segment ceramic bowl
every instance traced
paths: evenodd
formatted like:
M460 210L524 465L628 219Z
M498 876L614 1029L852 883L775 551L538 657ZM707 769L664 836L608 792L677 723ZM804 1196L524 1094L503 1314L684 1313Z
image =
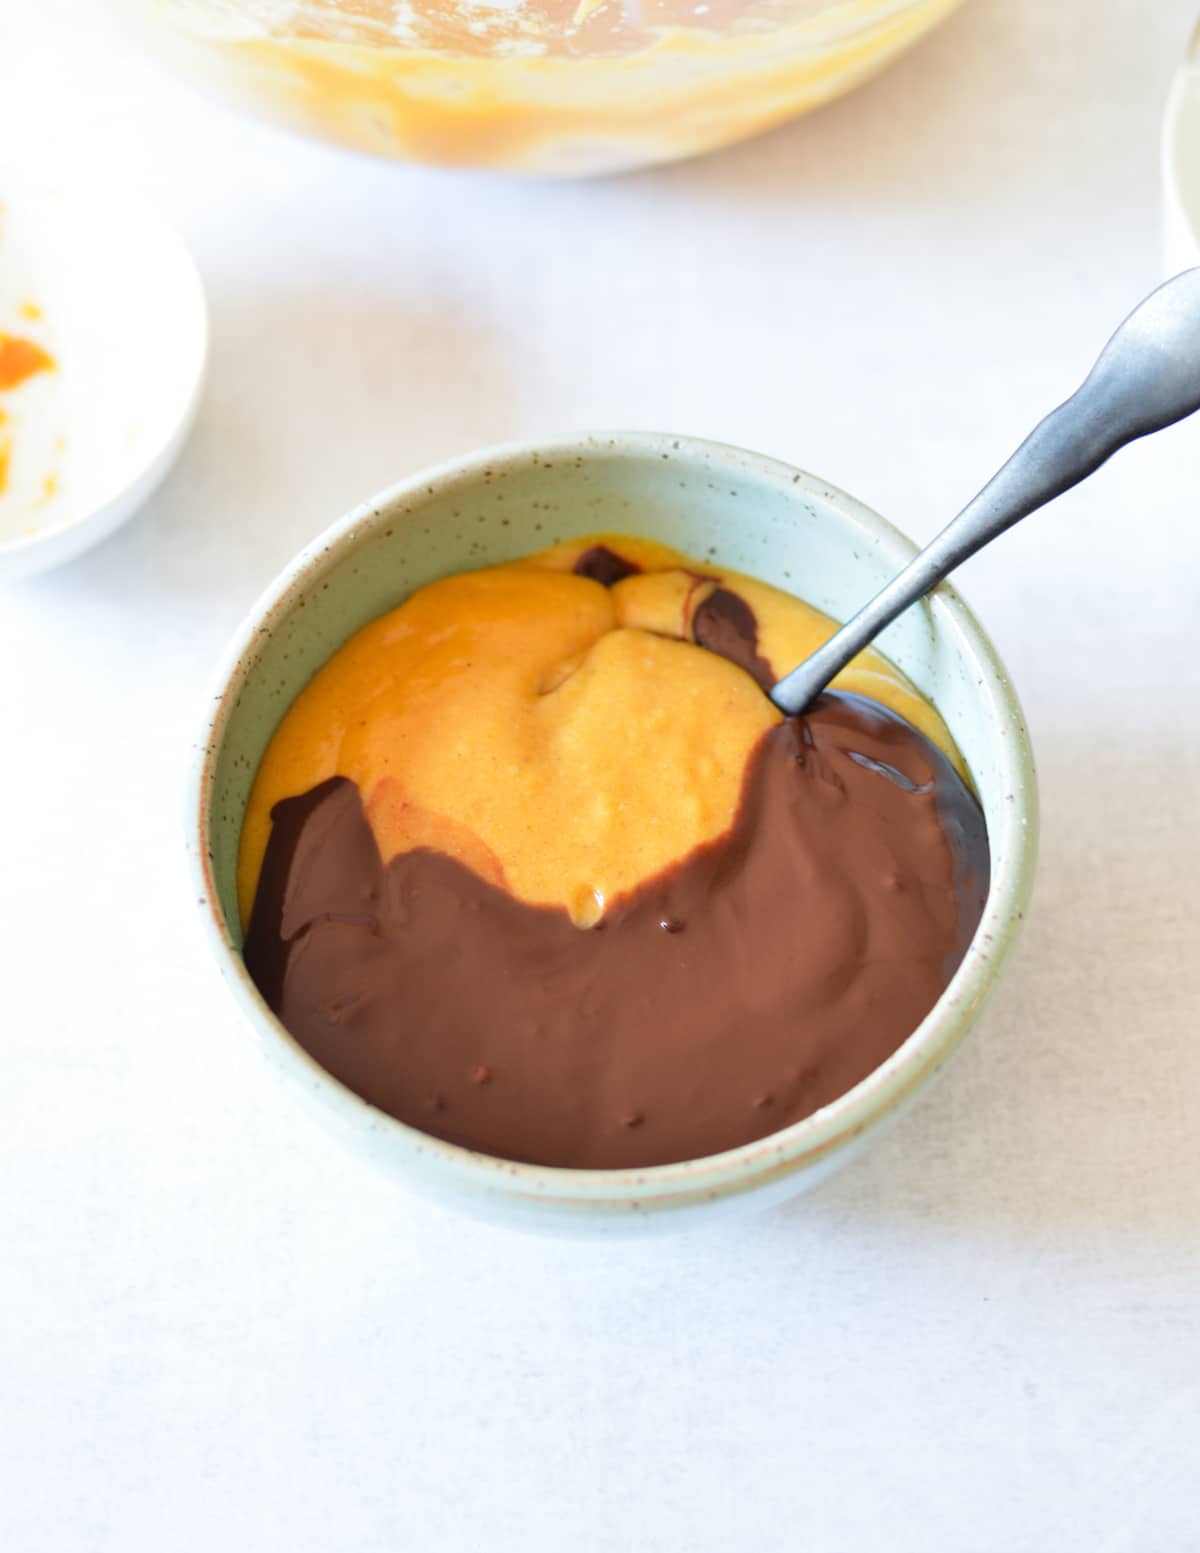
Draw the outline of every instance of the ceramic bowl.
M515 558L552 542L601 530L636 532L787 588L838 618L850 612L912 556L914 545L875 513L820 479L764 457L710 442L650 434L613 434L496 449L456 461L399 483L352 512L297 557L262 597L237 635L219 675L195 758L188 799L188 842L204 927L243 1019L279 1080L281 1099L299 1100L323 1124L396 1181L493 1219L519 1225L607 1232L672 1226L786 1198L823 1178L925 1084L973 1025L1009 951L1026 909L1035 858L1037 803L1032 755L1020 708L995 652L965 603L946 585L890 628L879 644L940 709L968 764L985 810L992 851L991 889L974 943L936 1007L889 1060L836 1102L770 1137L711 1157L645 1169L584 1171L517 1164L439 1141L378 1111L337 1082L292 1039L261 1000L242 962L234 882L238 838L252 778L278 719L311 675L349 636L422 585L447 574Z

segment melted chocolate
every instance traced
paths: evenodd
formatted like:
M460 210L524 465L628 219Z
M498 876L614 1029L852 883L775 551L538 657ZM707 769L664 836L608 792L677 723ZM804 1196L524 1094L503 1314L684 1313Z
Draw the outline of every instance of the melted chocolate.
M980 806L939 750L903 720L862 697L827 693L804 716L775 726L754 750L732 831L614 903L594 929L577 929L563 910L525 905L444 854L418 849L383 863L355 785L340 777L278 805L244 954L267 1002L299 1042L336 1077L379 1108L438 1137L509 1159L585 1168L645 1166L700 1156L758 1139L805 1116L848 1090L894 1052L930 1010L965 952L982 910L990 870Z
M727 589L718 587L698 605L693 616L692 635L696 644L730 660L750 674L764 691L769 692L777 682L771 666L758 652L758 632L756 615L744 599Z
M574 573L598 582L608 589L629 576L640 574L642 568L603 545L596 545L583 552L577 559L573 568Z

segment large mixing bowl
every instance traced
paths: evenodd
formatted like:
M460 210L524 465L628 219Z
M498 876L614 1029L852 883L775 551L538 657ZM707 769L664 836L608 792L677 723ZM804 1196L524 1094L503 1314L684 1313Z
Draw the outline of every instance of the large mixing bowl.
M189 72L262 114L317 136L376 153L435 163L482 166L545 174L597 173L679 158L725 145L827 101L872 74L954 8L957 0L392 0L122 0L127 11L148 24L143 33Z

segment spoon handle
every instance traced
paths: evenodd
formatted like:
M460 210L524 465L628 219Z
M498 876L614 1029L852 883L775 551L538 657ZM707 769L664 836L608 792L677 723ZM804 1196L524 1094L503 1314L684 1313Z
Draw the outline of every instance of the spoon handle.
M823 646L775 685L771 698L783 712L796 715L887 625L977 551L1024 518L1087 478L1123 445L1176 422L1200 408L1200 269L1189 270L1164 284L1139 305L1113 335L1077 393L1046 417L983 489L911 562Z

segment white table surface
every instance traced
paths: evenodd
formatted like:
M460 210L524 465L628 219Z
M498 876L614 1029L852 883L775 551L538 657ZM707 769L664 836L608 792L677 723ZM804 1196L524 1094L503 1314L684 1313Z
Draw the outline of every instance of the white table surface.
M119 169L158 198L193 246L212 299L212 379L193 440L161 493L130 527L80 563L0 597L0 1036L0 1547L13 1553L395 1553L873 1550L1194 1550L1200 1541L1200 1057L1196 882L1200 869L1200 541L1195 484L1200 428L1182 427L1138 448L971 567L964 581L1023 693L1042 767L1044 840L1035 912L985 1023L932 1094L864 1158L810 1198L726 1229L646 1243L541 1242L475 1226L401 1194L334 1151L242 1054L242 1030L191 923L179 838L180 782L207 677L238 618L291 552L360 496L424 464L490 441L618 424L706 433L781 455L841 483L926 538L1077 378L1103 334L1159 273L1157 125L1196 0L978 0L878 83L816 117L710 160L620 180L565 186L405 169L310 146L216 109L120 53L62 0L5 7L0 26L0 145Z

